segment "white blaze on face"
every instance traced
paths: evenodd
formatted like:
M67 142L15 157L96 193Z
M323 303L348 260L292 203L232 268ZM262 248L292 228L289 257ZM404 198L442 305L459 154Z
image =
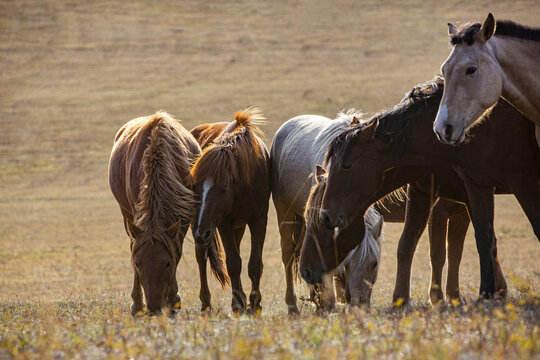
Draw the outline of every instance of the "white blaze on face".
M203 190L201 202L201 207L199 212L198 221L197 225L200 226L200 221L201 223L203 213L205 208L206 198L210 189L212 188L213 184L213 179L209 178L203 182Z
M439 108L434 124L434 131L443 139L444 139L445 133L446 121L448 116L448 112L447 107L445 103L442 103Z

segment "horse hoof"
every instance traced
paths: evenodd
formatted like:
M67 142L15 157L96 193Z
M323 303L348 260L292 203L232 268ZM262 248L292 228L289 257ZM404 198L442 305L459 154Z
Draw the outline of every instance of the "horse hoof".
M170 303L171 308L176 310L181 309L181 298L179 294L176 294L175 299Z
M251 305L249 305L247 310L247 314L252 315L260 315L262 312L262 306L260 305L255 306Z
M401 309L406 308L410 300L400 297L396 299L395 299L392 304L392 308L397 309Z
M213 310L211 305L209 304L204 304L201 306L201 310L200 310L203 315L207 315L211 313L212 311Z
M430 292L430 300L432 305L435 306L443 304L444 298L442 291L438 288L435 289L431 289Z
M299 315L300 313L300 312L297 306L295 305L291 306L288 306L288 315L291 316Z
M234 305L233 304L232 309L233 314L238 315L242 315L246 313L246 309L240 305Z
M144 312L143 310L145 306L144 304L140 305L136 305L135 303L132 303L130 307L130 309L132 316L140 316L144 314Z

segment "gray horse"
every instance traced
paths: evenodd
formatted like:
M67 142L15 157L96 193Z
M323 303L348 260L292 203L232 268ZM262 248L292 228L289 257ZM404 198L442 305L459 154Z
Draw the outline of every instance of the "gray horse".
M294 287L294 275L293 266L299 255L305 231L304 210L311 188L315 183L314 173L317 164L322 164L330 142L341 132L353 124L358 123L362 114L351 109L347 112L339 114L335 120L320 116L312 115L302 115L289 120L281 126L274 136L271 148L272 174L272 195L277 214L281 241L282 260L285 268L286 284L286 294L285 298L289 313L299 313Z

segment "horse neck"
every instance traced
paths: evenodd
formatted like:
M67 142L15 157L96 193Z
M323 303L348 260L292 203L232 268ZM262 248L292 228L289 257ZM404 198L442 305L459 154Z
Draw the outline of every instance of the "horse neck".
M426 167L449 166L453 165L460 166L470 163L471 154L477 154L485 151L486 141L478 141L478 138L489 138L488 128L491 128L490 124L479 124L483 129L477 133L478 136L474 140L461 145L453 147L443 144L437 139L433 129L433 122L435 118L438 106L438 103L432 101L422 113L420 113L412 124L410 140L401 158L396 165L397 169L402 169L412 167ZM401 171L402 176L408 176L410 171ZM413 174L416 170L412 169Z
M540 41L526 40L515 38L508 36L494 36L487 42L491 49L502 70L503 82L503 86L502 97L519 110L537 125L540 125Z

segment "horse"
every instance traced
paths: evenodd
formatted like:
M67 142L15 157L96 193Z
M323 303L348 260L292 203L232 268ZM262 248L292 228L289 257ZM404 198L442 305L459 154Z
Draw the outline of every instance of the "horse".
M201 151L197 142L179 121L163 111L158 111L154 115L133 119L120 128L116 135L109 162L109 182L111 190L120 207L126 232L130 238L131 258L134 271L131 312L136 314L144 309L145 305L142 298L141 285L144 292L147 307L151 314L159 313L166 305L173 309L180 307L180 300L176 278L176 269L182 254L182 247L184 238L197 204L193 191L189 173L191 163ZM219 261L211 261L216 274L223 274L224 264ZM209 258L215 258L217 254L209 250Z
M459 144L465 140L465 131L488 109L492 108L501 96L535 124L538 144L540 144L540 28L533 28L517 24L508 20L500 20L496 22L491 12L483 23L467 23L458 30L454 25L448 23L448 32L453 49L450 55L442 65L441 70L445 80L445 88L434 125L434 131L442 142L450 144Z
M199 125L191 131L203 149L201 154L196 159L190 171L195 193L200 197L200 206L197 210L192 227L193 234L196 243L204 247L215 237L221 237L226 257L226 264L233 292L232 309L234 313L248 312L259 313L262 309L261 303L260 280L263 269L262 253L265 239L270 193L270 158L267 148L259 136L262 132L257 125L265 119L257 107L251 107L234 113L234 121ZM249 306L242 287L240 275L242 267L242 260L240 256L240 243L247 225L251 230L251 251L248 266L248 272L252 285L252 290L249 297ZM210 306L209 290L207 298L202 297L204 308Z
M493 225L495 188L502 192L514 194L528 217L536 235L540 238L540 190L538 186L540 153L534 137L533 124L507 102L501 99L491 113L489 121L480 122L470 130L470 139L461 146L450 147L439 142L431 130L443 90L443 78L438 78L433 81L416 87L394 108L375 115L372 119L355 128L340 133L330 146L325 163L331 163L328 172L328 183L321 209L321 220L330 228L344 228L351 219L360 214L387 192L401 186L403 173L418 167L452 166L463 181L466 193L466 203L474 226L481 271L480 298L491 298L495 296L499 274L495 235ZM508 118L513 120L512 124L507 123Z
M339 114L335 119L312 115L303 115L290 119L279 128L274 137L271 149L272 173L272 195L277 215L281 240L282 258L285 270L286 284L285 300L290 314L299 312L294 289L294 269L300 255L300 250L304 251L303 243L306 225L304 219L305 205L309 198L310 190L316 183L317 165L323 162L329 145L340 132L358 124L361 113L352 109L347 112ZM439 219L430 233L431 248L436 251L437 256L432 254L432 278L430 290L432 303L436 303L443 299L441 283L442 271L446 256L445 244L448 224L449 273L446 291L448 297L459 298L459 266L463 243L469 222L468 215L463 205L444 199L440 199L434 209L433 219ZM382 214L385 222L403 222L405 218L405 200L376 204L375 209ZM345 250L339 249L339 261L332 263L334 255L325 264L328 270L336 269L343 260L363 239L363 230L359 229L354 236L341 236L338 245L344 244ZM427 219L418 221L412 211L405 226L400 243L410 244L415 242L414 238L419 238L426 225ZM399 297L408 298L410 276L405 276L406 280L399 280ZM318 250L313 246L313 257L320 261ZM305 270L301 275L308 283L312 282ZM333 231L327 234L321 233L318 237L333 237ZM324 254L334 254L334 247L329 247ZM306 240L312 244L313 235ZM364 221L358 221L358 226L363 226ZM409 270L412 260L412 255L410 255ZM429 178L426 187L430 188ZM449 174L443 178L452 178ZM309 256L309 252L303 257Z
M344 299L350 306L369 305L373 286L377 279L381 253L382 231L384 220L381 214L372 206L368 210L364 218L356 222L339 234L340 238L350 238L359 243L330 274L327 282L331 286L331 281L335 275L341 287L338 291L338 295L343 295ZM315 176L316 183L311 190L305 208L305 221L306 225L305 236L308 242L313 241L319 243L331 243L335 240L334 233L326 228L320 221L318 213L326 185L326 179L322 176ZM333 292L333 288L326 285L320 296L327 299L331 299L326 302L332 302L333 293L329 297L325 292ZM357 237L364 232L365 225L365 233L362 240ZM341 288L344 294L339 294ZM299 260L302 261L302 255Z

